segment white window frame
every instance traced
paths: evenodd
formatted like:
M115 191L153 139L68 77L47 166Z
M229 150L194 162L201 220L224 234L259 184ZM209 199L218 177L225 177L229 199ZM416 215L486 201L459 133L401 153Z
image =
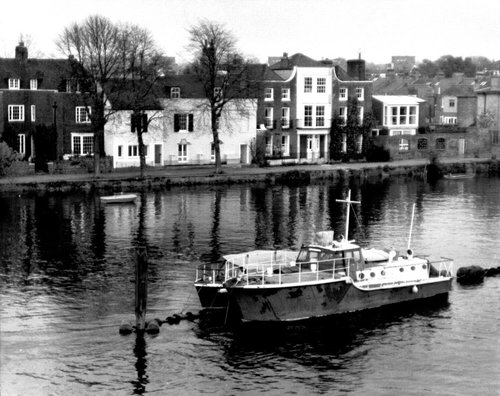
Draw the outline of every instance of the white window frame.
M266 101L270 101L274 100L274 89L269 87L266 87L264 90L264 100Z
M304 93L312 93L313 84L313 80L312 77L304 77Z
M339 100L342 101L347 101L348 97L348 88L346 87L340 87L339 90Z
M364 112L364 107L362 106L358 106L358 117L359 125L361 125L363 124Z
M263 110L265 111L264 117L265 115L265 123L266 129L273 129L274 112L274 108L272 107L267 107Z
M282 101L289 101L291 97L290 96L290 88L282 88L282 92L281 90L282 96L281 95Z
M358 100L363 101L364 99L364 88L360 87L356 87L355 90L356 96Z
M304 121L303 126L306 127L313 127L313 106L311 105L305 105L304 108Z
M30 89L33 90L37 90L38 88L38 80L36 79L30 79Z
M283 156L289 156L290 154L290 148L289 141L290 136L288 135L282 135L281 138L281 151Z
M315 126L318 127L325 127L325 106L321 106L316 106L315 111Z
M31 120L32 122L36 121L36 107L35 105L31 105Z
M265 139L265 154L269 156L272 155L273 140L273 136L266 136Z
M90 107L82 106L76 106L75 109L75 122L78 124L82 124L91 123L90 115L91 113L91 109Z
M454 125L457 124L457 117L443 116L442 115L443 122L442 120L442 124L450 125Z
M316 80L316 92L319 93L326 93L326 77L318 77Z
M117 148L117 157L121 158L122 156L123 158L123 147L122 145L118 145Z
M282 129L286 129L290 128L290 108L288 107L282 107L281 112L281 125Z
M400 140L399 138L399 151L409 151L409 140L405 138L401 138Z
M170 98L172 99L176 99L180 98L180 96L181 92L180 87L171 87L170 92Z
M363 134L359 134L357 137L356 146L357 144L357 153L361 153L363 148Z
M416 126L417 124L417 106L413 105L397 105L393 106L387 106L386 110L386 114L384 119L387 123L384 125L389 126L402 126L400 125L409 126L411 125Z
M75 155L89 155L87 154L93 155L93 151L94 145L93 143L94 135L93 133L71 133L71 152ZM92 138L92 142L90 146L92 151L88 152L84 152L84 144L88 146L88 142L84 142L85 137L86 138ZM75 152L75 139L78 139L79 141L80 152Z
M9 78L8 82L9 90L19 90L20 88L20 79L13 78Z
M451 108L455 108L456 106L456 99L454 98L450 98L448 102L448 106Z
M187 163L188 161L188 144L186 143L178 143L177 146L177 153L178 157L177 159L179 163Z
M8 105L8 121L11 122L22 122L25 120L25 116L24 105Z
M26 135L24 134L18 134L17 137L17 152L20 154L25 155L26 153Z
M347 121L347 107L345 106L340 106L339 109L339 117L342 121L341 125L346 125Z
M137 145L128 145L127 152L127 156L131 158L140 156L139 155L139 146Z

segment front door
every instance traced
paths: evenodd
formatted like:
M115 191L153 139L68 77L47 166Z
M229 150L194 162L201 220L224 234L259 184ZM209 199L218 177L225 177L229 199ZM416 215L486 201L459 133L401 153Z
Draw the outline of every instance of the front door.
M160 144L155 144L155 165L161 165L162 163L162 145Z
M240 163L243 164L247 164L248 162L248 146L246 145L240 145Z
M465 140L466 139L462 138L460 139L459 140L459 150L458 154L461 156L463 156L465 153Z

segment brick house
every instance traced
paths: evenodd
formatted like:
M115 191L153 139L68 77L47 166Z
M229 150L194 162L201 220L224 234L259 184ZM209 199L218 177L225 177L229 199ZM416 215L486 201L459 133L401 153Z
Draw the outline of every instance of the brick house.
M15 48L15 58L0 58L0 138L27 160L34 160L38 154L45 162L71 155L83 155L92 152L93 134L77 84L71 77L71 65L69 59L28 59L28 50L21 41Z
M480 81L475 91L477 97L478 130L482 133L483 137L489 141L492 154L497 156L500 155L500 76L491 76Z
M277 106L288 107L291 118L290 127L287 133L291 143L290 157L297 162L327 162L330 158L330 137L332 121L336 116L347 117L347 99L352 96L357 96L361 123L365 113L371 110L371 82L365 80L364 61L360 60L348 61L348 73L328 60L317 61L299 53L289 57L286 52L279 61L269 66L289 87L291 95L288 103L284 106L282 102ZM282 138L285 144L286 138Z

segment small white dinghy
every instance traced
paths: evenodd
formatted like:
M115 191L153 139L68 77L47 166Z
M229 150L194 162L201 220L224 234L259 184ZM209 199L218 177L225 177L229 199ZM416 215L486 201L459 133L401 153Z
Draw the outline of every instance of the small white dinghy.
M108 204L115 203L134 203L137 198L137 194L133 193L123 193L119 194L107 196L104 196L100 197L101 202Z

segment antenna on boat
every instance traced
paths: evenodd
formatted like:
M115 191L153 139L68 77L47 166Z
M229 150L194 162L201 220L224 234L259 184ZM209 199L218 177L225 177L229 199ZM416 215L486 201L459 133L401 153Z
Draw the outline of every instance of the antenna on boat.
M407 249L409 250L410 248L412 232L413 223L414 219L415 206L415 202L413 205L412 212L410 228L408 240L408 244Z
M346 223L345 238L347 242L348 240L349 220L350 208L350 204L353 203L359 204L362 202L358 201L352 201L351 198L351 190L349 189L347 194L347 198L344 200L336 199L336 202L343 202L347 203L346 218Z

